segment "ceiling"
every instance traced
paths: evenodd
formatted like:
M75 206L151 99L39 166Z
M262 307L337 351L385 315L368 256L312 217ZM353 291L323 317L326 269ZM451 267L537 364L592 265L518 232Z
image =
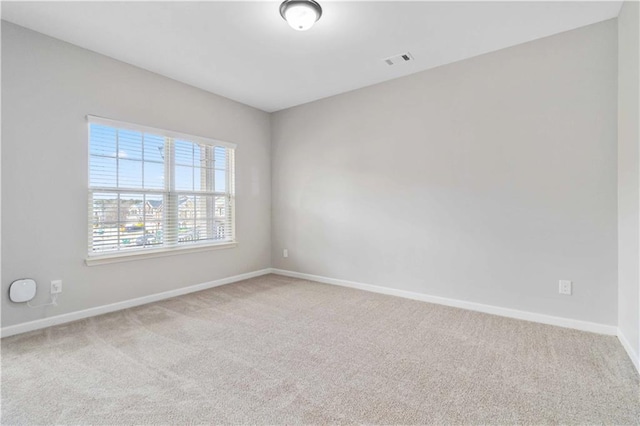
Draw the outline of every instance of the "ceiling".
M351 2L320 0L324 15L311 30L304 32L293 31L279 16L279 1L182 2L2 2L2 19L269 112L275 111L399 77L612 18L618 15L622 1L589 2L401 2L357 1ZM408 51L415 60L391 67L382 59Z

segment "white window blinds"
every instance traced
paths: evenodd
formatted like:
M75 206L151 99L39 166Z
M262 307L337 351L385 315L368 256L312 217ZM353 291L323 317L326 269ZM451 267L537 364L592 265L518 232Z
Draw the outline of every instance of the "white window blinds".
M146 250L180 248L185 246L234 242L234 145L218 141L89 116L89 257Z

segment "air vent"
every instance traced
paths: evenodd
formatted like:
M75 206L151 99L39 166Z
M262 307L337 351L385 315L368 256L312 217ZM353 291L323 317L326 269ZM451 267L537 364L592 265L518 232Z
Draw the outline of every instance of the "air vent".
M385 59L383 60L390 66L392 66L404 63L411 61L415 60L414 59L411 53L407 52L401 54L395 55Z

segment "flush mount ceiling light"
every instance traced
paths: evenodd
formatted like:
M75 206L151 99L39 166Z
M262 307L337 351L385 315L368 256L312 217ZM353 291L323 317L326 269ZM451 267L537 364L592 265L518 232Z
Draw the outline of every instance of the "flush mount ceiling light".
M310 29L320 18L322 14L322 8L315 0L285 0L280 6L280 14L294 30L303 31Z

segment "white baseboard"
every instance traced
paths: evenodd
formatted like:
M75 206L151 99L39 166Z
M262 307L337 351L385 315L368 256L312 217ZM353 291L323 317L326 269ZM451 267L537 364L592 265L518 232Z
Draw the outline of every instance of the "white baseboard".
M608 335L617 335L638 369L638 356L634 353L625 337L618 330L616 326L607 325L517 310L436 296L338 279L273 268L264 269L169 291L88 309L41 319L2 328L0 332L0 337L6 337L116 311L146 304L223 285L271 273L297 278L395 296L432 303L465 309L501 316L603 334Z
M551 325L614 336L618 334L617 326L596 323L523 311L495 306L447 298L385 287L337 279L285 270L272 268L272 273L280 275L357 289L416 300L475 311L506 317L535 322Z
M633 349L628 340L619 329L617 336L628 355L631 359L637 371L640 373L640 357Z
M220 286L260 276L271 273L271 267L266 269L255 271L221 279L172 290L147 296L73 312L36 320L2 328L0 331L0 337L6 337L74 321L125 309L179 296Z

